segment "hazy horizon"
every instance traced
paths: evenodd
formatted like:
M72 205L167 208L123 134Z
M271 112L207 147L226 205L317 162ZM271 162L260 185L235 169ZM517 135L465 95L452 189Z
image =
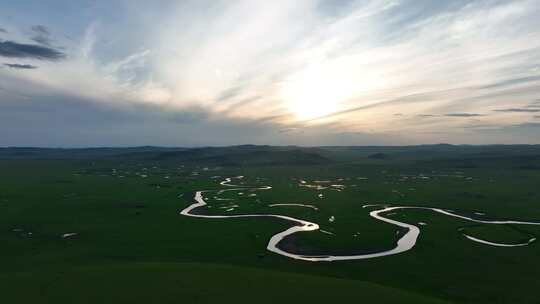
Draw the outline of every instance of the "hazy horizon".
M122 146L101 146L97 145L93 146L86 146L82 145L78 146L6 146L0 146L0 149L122 149L139 148L188 149L213 148L243 147L247 146L262 147L287 147L310 148L319 148L336 147L345 148L349 147L356 148L368 148L373 147L390 148L394 147L398 148L403 147L440 146L472 147L493 146L540 146L540 144L516 143L518 144L500 144L496 143L490 144L460 144L438 143L432 144L413 144L409 145L405 144L401 145L368 145L370 144L362 145L296 145L292 144L288 145L278 145L256 144L244 144L222 145L211 145L189 146L168 146L164 145L160 146L154 145L148 145L132 146L128 145Z

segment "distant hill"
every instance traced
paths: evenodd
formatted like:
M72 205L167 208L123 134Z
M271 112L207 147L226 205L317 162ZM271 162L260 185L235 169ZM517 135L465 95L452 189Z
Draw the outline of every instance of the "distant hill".
M330 159L321 155L319 148L307 148L291 146L283 147L267 146L243 145L241 146L219 147L189 148L136 147L130 148L92 148L70 149L48 148L22 148L16 147L0 148L0 159L43 159L58 160L65 159L78 160L99 159L122 160L128 161L133 160L172 161L213 165L228 166L255 165L310 165L328 163Z
M120 148L114 147L86 148L45 148L23 147L14 147L0 148L0 159L98 159L115 157L119 155L133 153L180 151L187 149L185 148L169 148L159 147L143 146L141 147L132 147Z
M373 164L375 160L383 160L394 163L411 162L421 165L460 168L495 166L515 167L520 169L537 170L540 166L540 145L490 145L480 146L439 144L437 145L400 146L335 146L313 147L283 146L253 145L243 145L223 147L174 148L145 146L141 147L117 148L108 147L98 148L81 148L75 149L16 147L0 148L0 159L17 160L47 159L52 160L96 160L100 159L116 161L164 161L179 162L189 164L202 164L222 166L275 165L318 165L338 162L342 163L351 162L362 164Z
M241 146L196 148L179 151L156 151L138 152L121 155L121 157L139 158L148 160L165 161L171 160L192 163L200 163L225 166L254 165L310 165L326 163L331 160L319 154L319 149L315 148L287 147L257 146L247 145Z

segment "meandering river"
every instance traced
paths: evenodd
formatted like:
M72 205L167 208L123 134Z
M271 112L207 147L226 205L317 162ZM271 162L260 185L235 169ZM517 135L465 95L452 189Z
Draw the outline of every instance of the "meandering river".
M370 216L380 221L385 222L404 229L406 232L398 240L394 248L374 253L365 254L343 255L309 255L297 254L282 249L278 246L286 237L299 232L315 231L319 229L319 225L315 223L300 219L283 215L269 214L222 215L206 215L193 213L196 209L207 205L202 193L215 192L222 193L227 191L264 190L270 190L272 186L252 187L231 184L233 178L227 178L219 184L228 187L227 189L217 190L202 190L195 193L194 200L195 202L179 212L185 216L210 219L267 217L265 218L277 218L289 221L295 223L295 225L272 236L267 245L268 250L277 254L294 259L314 262L333 261L356 260L374 258L393 255L405 252L411 250L415 245L420 234L420 228L414 225L397 221L383 216L385 213L401 209L413 209L428 210L445 215L477 223L504 225L510 224L523 225L540 225L540 222L505 220L487 220L479 219L457 214L449 210L437 208L410 206L394 206L372 205L363 205L364 208L372 207L379 208L370 212ZM505 244L492 242L473 237L464 233L462 234L469 240L491 246L506 247L515 247L528 245L536 241L536 238L530 238L528 242L515 244ZM288 205L310 208L317 210L315 206L304 204L273 204L273 206ZM242 179L244 176L239 176L234 179Z

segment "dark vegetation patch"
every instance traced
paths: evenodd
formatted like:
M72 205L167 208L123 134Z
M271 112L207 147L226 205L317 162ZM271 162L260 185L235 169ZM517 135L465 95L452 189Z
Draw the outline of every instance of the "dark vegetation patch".
M169 184L161 183L149 183L148 185L152 187L163 188L170 188L173 187Z
M491 225L487 224L481 225L471 225L460 227L458 230L461 232L473 237L483 240L497 243L508 244L513 244L526 243L532 238L536 237L536 235L527 231L523 229L517 225Z
M319 245L304 241L301 233L287 236L277 247L288 252L301 255L319 256L332 255L358 255L376 253L391 249L394 245L387 247L382 247L377 244L370 244L365 242L359 243L357 248L351 248L347 249L339 248L323 248ZM408 228L396 227L396 233L392 235L386 236L388 242L395 244L402 236L408 232Z
M141 202L131 201L120 201L114 203L114 206L122 208L135 209L143 209L147 208L147 204Z
M384 160L388 159L391 157L387 154L383 153L376 153L368 156L369 159Z
M485 199L488 197L484 194L480 193L475 193L464 191L466 192L461 192L457 194L457 196L465 198L474 199Z

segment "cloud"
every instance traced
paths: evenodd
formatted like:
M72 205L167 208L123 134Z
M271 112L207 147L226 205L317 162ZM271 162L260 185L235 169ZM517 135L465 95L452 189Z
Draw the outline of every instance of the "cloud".
M356 136L376 129L378 133L362 138L374 141L389 134L405 135L414 142L446 141L456 143L483 139L481 129L473 136L464 126L471 124L502 127L526 122L533 115L505 115L503 110L537 108L520 102L538 99L540 48L540 3L535 0L498 1L453 1L379 0L325 2L319 0L285 1L217 0L212 5L197 1L165 1L160 7L141 1L97 2L90 11L81 12L78 4L61 12L38 12L24 20L23 12L9 24L9 41L0 40L0 55L31 59L63 60L53 64L42 63L33 73L10 73L7 68L0 70L0 83L14 94L34 90L39 93L28 97L39 100L44 96L63 95L128 111L132 107L140 111L155 107L170 114L159 116L168 125L171 139L177 131L195 140L217 143L246 141L219 126L232 124L240 134L257 134L249 139L263 142L281 136L291 139L300 132L278 132L301 126L302 135L319 133L322 139L332 141L328 134L356 134L344 137L356 144ZM42 48L60 53L50 56L37 55L33 52L22 52L13 44ZM54 44L65 46L67 50L51 46L52 33L49 29L64 29L70 39L54 35ZM311 119L301 113L322 108L321 115ZM29 24L44 23L33 27L29 37L25 31L18 32L17 28L26 29ZM500 134L501 142L515 140L503 130ZM198 135L195 126L208 130L204 139ZM57 18L57 14L74 16L68 20ZM250 129L265 125L252 133ZM132 127L133 134L141 129Z
M533 82L537 82L540 80L540 76L533 76L521 77L517 78L509 79L495 83L480 87L482 88L480 89L495 89L508 86L518 85Z
M43 45L47 46L51 46L52 41L49 38L45 36L35 36L30 39L37 43Z
M540 129L540 123L536 122L527 122L523 123L514 125L516 127L522 127L527 128Z
M540 108L540 100L533 102L526 106L528 108Z
M31 65L27 64L16 64L4 63L4 66L15 69L36 69L39 67Z
M209 118L207 113L201 109L197 108L192 108L188 109L171 113L168 115L169 119L168 120L175 123L182 124L187 124L200 123Z
M52 47L53 45L53 41L51 37L51 33L47 26L41 25L35 25L31 27L32 32L33 30L34 36L30 38L32 39L31 40L41 45L48 47Z
M484 116L483 114L473 113L448 113L450 114L446 114L443 116L452 117L477 117Z
M31 27L32 31L33 31L37 34L42 35L46 35L46 36L50 35L50 33L47 27L42 25L36 25Z
M3 28L0 27L0 33L7 33L7 30Z
M509 108L507 109L498 109L493 111L497 112L514 113L535 113L540 112L540 109L528 108Z
M226 89L219 94L216 99L219 102L223 102L233 98L241 94L242 87L232 87Z
M279 130L279 133L285 133L294 132L299 130L299 128L291 127L289 128L284 128Z
M31 44L27 44L19 43L11 41L0 41L0 56L12 58L25 58L43 60L58 60L63 59L67 56L62 52L52 48L38 45Z

